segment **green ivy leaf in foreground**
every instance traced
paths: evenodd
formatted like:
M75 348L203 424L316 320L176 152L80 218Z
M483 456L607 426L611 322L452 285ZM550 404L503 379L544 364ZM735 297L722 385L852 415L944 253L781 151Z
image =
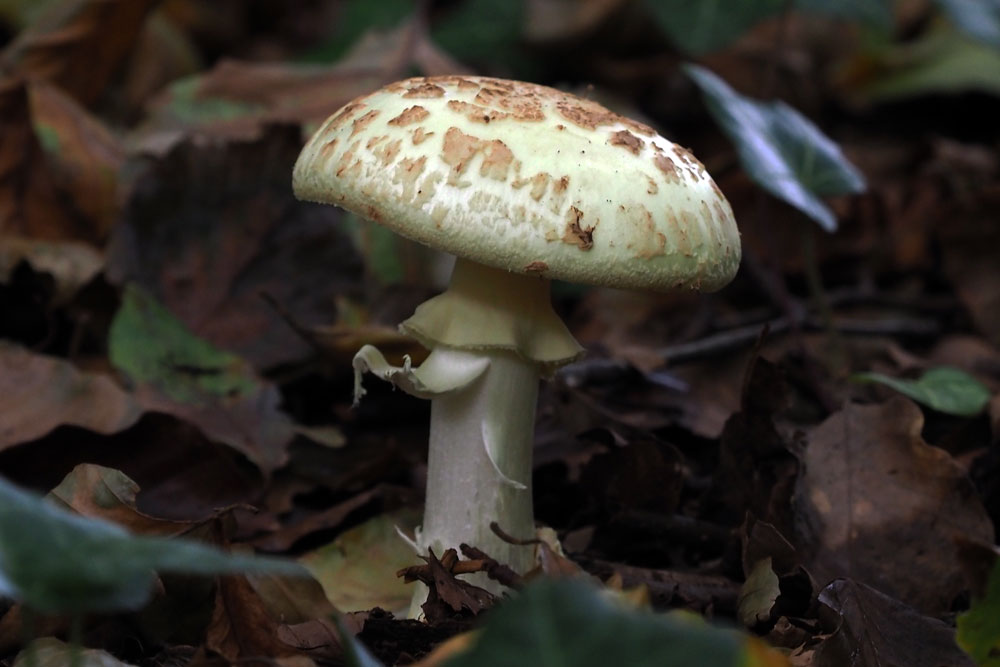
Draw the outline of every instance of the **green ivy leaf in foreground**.
M230 574L244 572L268 572L307 576L305 569L293 562L228 554L196 542L156 537L135 536L116 524L107 521L75 515L23 490L0 478L0 596L9 597L41 612L71 614L139 609L150 599L155 581L154 571L205 575Z
M632 667L732 667L764 664L757 653L748 648L745 637L734 631L719 629L695 619L659 615L627 609L615 603L584 582L567 580L541 580L531 585L515 598L492 610L479 638L472 648L448 661L446 667L521 667L525 665L572 665L576 667L604 667L608 665L628 665ZM787 664L777 655L774 665Z
M959 646L971 656L979 667L1000 667L1000 557L994 563L987 584L985 595L973 601L970 610L958 616L956 639Z
M863 176L845 157L837 144L830 139L815 125L797 111L780 101L764 103L740 95L719 77L703 67L689 64L684 66L685 71L701 90L710 113L735 146L743 168L751 179L770 193L797 208L829 231L837 230L837 222L832 212L821 200L821 196L862 192L866 186Z
M887 386L926 406L943 413L966 417L978 415L991 399L990 390L972 376L958 369L949 367L939 367L927 371L917 380L900 379L873 372L856 374L852 378L861 382L876 382Z

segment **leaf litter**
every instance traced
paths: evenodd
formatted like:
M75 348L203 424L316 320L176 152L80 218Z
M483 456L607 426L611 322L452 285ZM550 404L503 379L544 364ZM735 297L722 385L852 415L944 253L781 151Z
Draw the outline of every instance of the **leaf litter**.
M987 92L972 104L936 79L934 53L885 38L893 49L869 51L851 30L886 30L886 21L845 11L835 26L806 3L790 14L775 9L698 35L720 99L756 110L788 177L770 199L746 145L748 128L728 127L736 146L727 145L703 108L673 48L687 44L669 16L638 3L528 3L546 25L518 27L515 14L485 0L415 4L415 13L392 29L375 20L334 64L303 64L309 39L332 39L323 11L365 12L364 3L343 2L324 10L293 3L269 11L270 29L239 7L55 0L0 53L3 132L0 157L0 475L43 491L82 520L106 519L142 535L184 535L227 546L233 539L308 562L316 579L253 574L195 583L167 572L133 587L151 600L140 613L85 623L86 659L111 664L274 662L281 664L347 664L359 641L369 664L412 664L458 634L456 663L492 664L510 650L539 665L536 648L554 643L579 665L663 659L678 664L912 665L973 664L955 642L955 612L964 647L977 657L996 640L967 632L996 602L960 544L994 545L999 515L997 289L1000 282L991 222L999 173L991 87L959 49L943 60L953 80ZM549 537L538 545L541 566L499 602L462 579L464 570L500 573L502 566L472 544L420 561L394 528L415 523L423 483L427 409L397 393L376 389L360 409L350 411L350 348L377 339L392 340L401 354L418 352L384 326L425 295L416 283L374 288L362 282L369 257L340 230L340 212L293 201L287 181L304 132L345 101L403 75L471 71L558 84L579 81L693 146L735 206L748 259L736 283L714 298L632 295L559 288L556 302L590 353L546 386L539 409L535 504ZM0 608L0 653L23 662L22 605ZM399 619L410 595L397 570L430 584L435 597L422 622ZM937 6L900 10L897 29L935 40ZM835 234L817 240L812 260L799 239L810 222L781 200L789 196ZM59 660L67 648L47 636L69 631L64 620L42 618L36 644ZM741 635L663 612L673 607L747 628ZM924 404L848 378L868 372ZM892 60L902 47L924 71L909 75ZM957 3L945 3L959 31L975 25ZM113 640L131 627L142 628L144 645ZM683 647L701 646L698 662L683 663ZM835 168L840 188L830 189L820 171ZM942 366L962 369L942 382L931 373ZM810 261L826 283L816 291ZM88 592L84 567L74 582ZM111 590L135 593L120 579ZM671 650L661 638L679 632Z

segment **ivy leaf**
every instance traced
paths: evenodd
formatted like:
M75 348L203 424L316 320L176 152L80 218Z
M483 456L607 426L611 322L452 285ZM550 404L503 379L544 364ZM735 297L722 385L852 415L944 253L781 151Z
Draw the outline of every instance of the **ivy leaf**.
M837 222L832 212L821 200L821 196L861 192L866 186L863 176L845 157L838 146L814 124L797 111L780 101L760 102L739 94L720 78L703 67L689 64L684 66L685 71L702 91L709 112L734 144L743 167L752 180L772 194L800 210L830 232L837 230Z
M539 580L511 599L490 611L489 619L473 647L449 660L448 667L507 667L513 665L573 665L577 667L600 667L611 664L622 664L637 667L670 665L674 667L734 667L748 665L788 665L783 658L735 631L721 629L681 615L662 616L623 608L583 581L563 580Z
M155 578L154 571L204 575L231 574L241 572L269 572L305 576L305 570L293 562L228 554L197 542L157 537L135 536L113 522L73 514L0 478L0 596L9 597L43 613L64 614L134 610L143 606L151 597Z
M876 382L887 386L930 408L946 414L969 417L979 414L990 401L991 395L989 389L972 376L958 369L949 367L940 367L929 370L916 380L900 379L873 372L856 374L853 379L863 382Z

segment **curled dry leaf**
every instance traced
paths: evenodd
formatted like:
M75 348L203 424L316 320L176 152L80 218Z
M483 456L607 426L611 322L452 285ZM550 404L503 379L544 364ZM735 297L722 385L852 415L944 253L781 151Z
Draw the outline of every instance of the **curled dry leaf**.
M944 450L929 446L920 436L924 416L912 401L899 396L882 405L849 405L810 432L796 495L800 519L800 539L809 569L822 584L842 575L863 582L927 613L941 613L949 609L954 598L965 588L952 540L957 536L985 542L993 541L993 526L964 471Z
M151 535L177 535L192 529L193 522L157 518L139 511L136 505L136 496L140 490L140 486L121 471L92 464L79 464L50 493L50 497L83 516L106 519L122 525L133 533Z
M116 433L129 427L138 420L141 410L135 400L107 376L82 372L68 361L33 353L20 346L0 341L0 450L39 438L60 425L73 425L104 434Z
M938 619L922 615L914 609L874 589L856 581L839 579L827 586L819 595L821 613L833 634L817 647L812 664L816 667L884 667L890 665L904 665L908 667L939 667L944 664L953 667L972 667L973 662L955 643L953 629Z

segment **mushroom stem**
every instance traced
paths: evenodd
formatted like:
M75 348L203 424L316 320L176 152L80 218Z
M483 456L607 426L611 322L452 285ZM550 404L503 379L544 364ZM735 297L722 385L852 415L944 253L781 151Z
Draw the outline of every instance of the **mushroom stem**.
M490 523L496 520L505 531L515 536L529 538L534 536L531 483L534 421L539 378L537 366L508 351L489 351L475 352L438 348L434 354L489 358L489 369L465 388L438 396L432 399L427 489L424 519L418 542L425 552L429 546L439 556L445 549L465 543L475 546L521 574L533 565L533 548L505 543L490 530ZM497 591L499 586L482 578L474 583Z

